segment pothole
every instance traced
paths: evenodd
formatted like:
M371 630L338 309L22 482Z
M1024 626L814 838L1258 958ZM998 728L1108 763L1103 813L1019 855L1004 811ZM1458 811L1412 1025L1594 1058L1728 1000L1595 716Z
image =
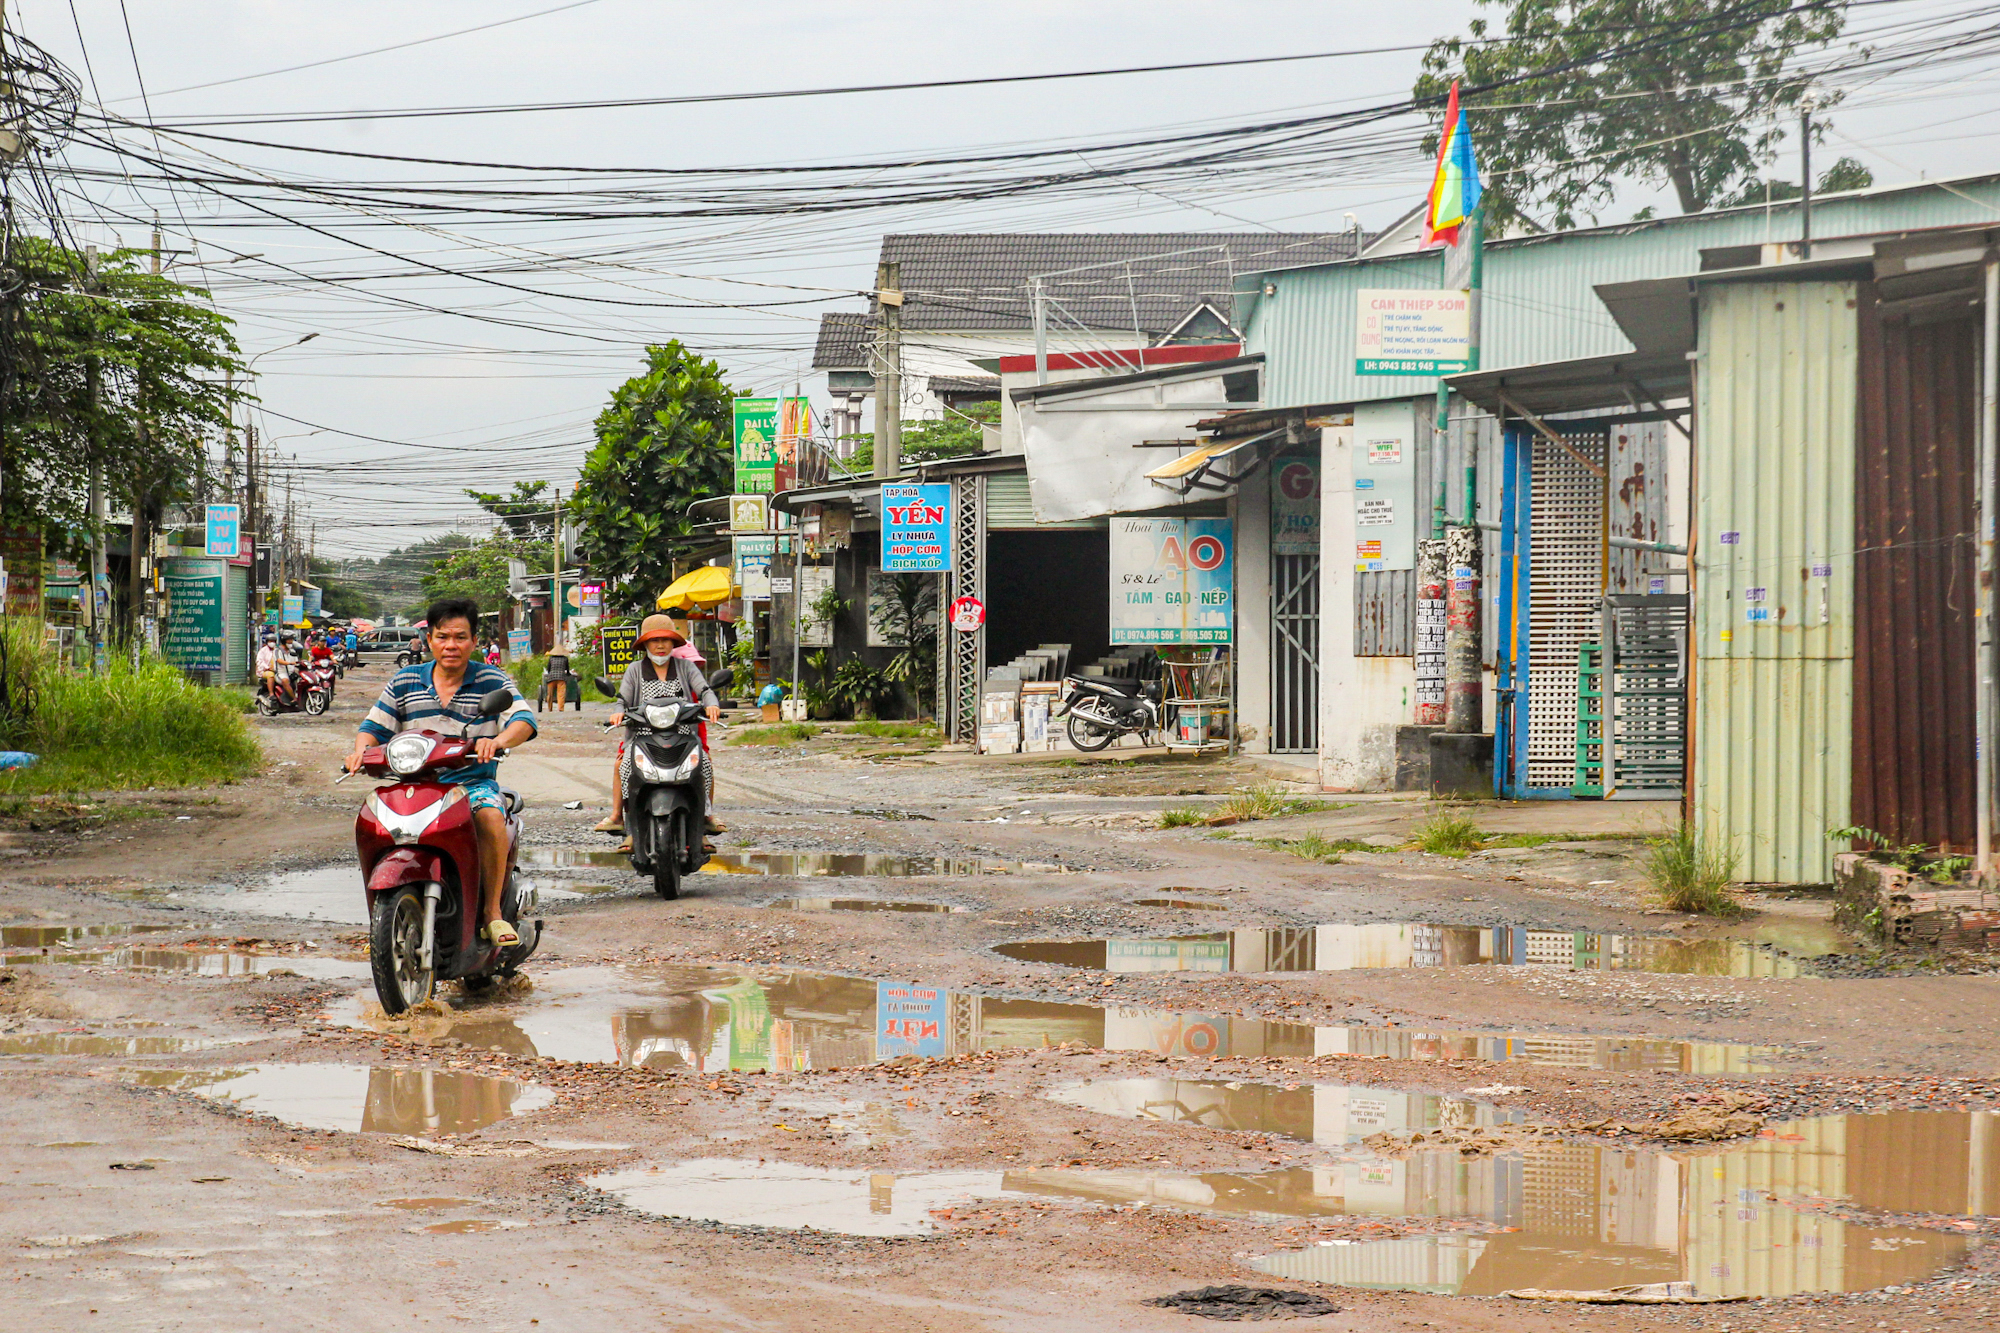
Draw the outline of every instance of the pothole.
M132 935L186 929L182 926L161 924L111 923L88 925L0 925L0 949L40 949L74 945L81 941L91 941Z
M203 1050L230 1043L219 1039L151 1034L46 1032L0 1034L0 1056L73 1056L132 1057L175 1054Z
M645 976L602 968L561 969L537 976L532 995L499 1001L447 997L447 1013L412 1023L382 1018L373 1001L359 994L328 1011L331 1022L395 1031L432 1041L448 1038L517 1055L707 1071L760 1069L776 1072L855 1067L902 1055L941 1057L977 1050L1035 1048L1071 1042L1094 1048L1190 1057L1311 1057L1346 1054L1392 1059L1514 1061L1587 1068L1716 1074L1767 1071L1772 1048L1720 1043L1553 1033L1456 1033L1385 1027L1310 1025L1240 1017L992 997L913 984L815 972L686 967Z
M366 979L370 971L366 961L311 955L261 954L224 950L124 948L99 952L7 958L7 964L54 963L100 966L132 970L169 972L204 977L241 977L291 973L303 977L322 980Z
M1309 1084L1282 1085L1215 1079L1132 1078L1092 1081L1047 1093L1050 1100L1121 1118L1196 1125L1209 1129L1276 1135L1305 1142L1336 1144L1354 1143L1380 1132L1520 1124L1526 1116L1473 1099L1364 1086Z
M1227 905L1190 899L1167 897L1147 897L1130 900L1131 905L1135 906L1160 909L1202 911L1219 911L1228 910Z
M858 912L951 913L962 913L968 910L965 906L937 902L818 897L779 899L766 905L771 908L792 910Z
M633 1209L663 1217L736 1226L829 1232L858 1236L883 1237L929 1234L938 1228L931 1211L1008 1194L1001 1172L937 1172L906 1175L731 1159L707 1159L615 1171L588 1178L586 1184L617 1197Z
M139 1085L193 1093L304 1128L409 1135L471 1132L552 1103L554 1094L546 1089L485 1075L424 1069L400 1070L349 1064L296 1064L274 1063L214 1070L186 1071L126 1071L122 1077Z
M1480 927L1393 923L1345 924L1237 930L1154 938L1019 941L994 945L994 952L1012 960L1118 973L1199 972L1290 972L1471 966L1508 966L1789 979L1811 974L1799 961L1744 939L1687 939L1517 927Z
M367 925L369 917L364 884L358 865L351 860L321 867L277 874L238 889L211 889L189 899L211 908L253 915L329 921L349 925Z
M1636 1283L1687 1282L1702 1296L1779 1297L1805 1293L1858 1291L1922 1280L1964 1258L1969 1238L1947 1232L1849 1222L1817 1210L1830 1198L1892 1213L1989 1214L2000 1200L1978 1163L2000 1144L2000 1130L1979 1117L1956 1113L1897 1112L1817 1118L1770 1126L1759 1139L1715 1156L1556 1142L1471 1161L1453 1154L1417 1153L1404 1160L1348 1162L1334 1169L1270 1173L1258 1188L1267 1200L1293 1202L1285 1211L1477 1219L1506 1230L1493 1234L1437 1234L1358 1243L1334 1242L1255 1258L1253 1267L1273 1275L1336 1285L1487 1296L1524 1288L1591 1290ZM1125 1178L1116 1197L1170 1203L1242 1190L1242 1178L1161 1175Z

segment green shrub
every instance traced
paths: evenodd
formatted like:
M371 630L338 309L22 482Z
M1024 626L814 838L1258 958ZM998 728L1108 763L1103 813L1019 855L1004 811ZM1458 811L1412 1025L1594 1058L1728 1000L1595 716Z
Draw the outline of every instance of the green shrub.
M547 655L541 654L504 664L504 669L511 674L522 694L532 702L539 693L547 664ZM602 701L611 698L595 689L594 680L604 670L601 656L572 655L570 671L582 681L582 698L587 701Z
M927 723L909 722L887 722L875 720L862 720L845 729L854 734L881 739L896 739L939 738L938 727Z
M1684 822L1664 837L1653 840L1645 868L1648 879L1660 904L1673 911L1735 917L1744 910L1731 891L1738 858L1732 849L1702 840L1694 825Z
M263 755L241 707L246 691L193 685L179 669L154 657L135 667L120 655L112 657L103 676L66 671L43 649L39 635L10 625L5 633L7 695L13 711L0 720L5 748L27 750L42 756L31 768L0 771L0 795L200 785L244 777L260 766Z
M1318 813L1333 808L1332 803L1314 798L1288 796L1276 783L1264 783L1232 794L1222 802L1217 812L1221 816L1243 821L1269 819L1299 814Z
M1157 826L1163 829L1196 826L1203 824L1208 816L1201 810L1194 807L1175 807L1162 812Z
M1414 839L1421 850L1435 854L1462 857L1471 851L1479 849L1482 844L1481 834L1475 823L1468 818L1439 809L1432 811L1414 832Z

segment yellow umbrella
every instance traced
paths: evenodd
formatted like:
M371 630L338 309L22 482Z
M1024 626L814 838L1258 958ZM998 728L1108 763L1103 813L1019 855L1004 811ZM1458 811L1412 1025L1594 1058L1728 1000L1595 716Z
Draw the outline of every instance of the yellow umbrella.
M656 607L661 611L686 610L713 606L732 598L736 592L731 569L725 566L703 566L676 580L657 600Z

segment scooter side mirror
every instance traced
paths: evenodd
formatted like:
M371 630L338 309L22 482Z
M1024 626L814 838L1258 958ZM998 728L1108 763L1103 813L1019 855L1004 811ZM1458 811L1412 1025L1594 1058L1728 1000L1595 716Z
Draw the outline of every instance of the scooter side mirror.
M487 718L497 717L506 712L513 705L514 695L512 691L507 689L496 689L483 695L480 705L480 716Z
M598 692L605 696L615 698L619 692L619 681L607 674L596 677L593 682Z
M713 690L722 691L730 687L734 681L734 672L728 668L720 668L708 675L707 682Z

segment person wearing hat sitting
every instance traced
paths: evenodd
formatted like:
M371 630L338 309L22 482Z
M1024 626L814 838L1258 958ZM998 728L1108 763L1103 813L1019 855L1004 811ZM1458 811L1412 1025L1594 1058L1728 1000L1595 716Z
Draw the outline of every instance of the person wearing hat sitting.
M720 720L720 702L694 660L676 655L676 649L687 645L687 638L670 616L659 613L644 618L636 643L639 654L623 675L615 710L607 720L613 725L626 724L629 739L621 741L614 767L614 799L612 813L595 827L599 831L626 835L620 851L630 851L631 840L623 825L623 792L630 768L629 743L630 716L646 704L700 701L706 705L708 721ZM712 835L725 829L713 816L713 764L707 748L704 728L701 768L708 810L706 831Z

